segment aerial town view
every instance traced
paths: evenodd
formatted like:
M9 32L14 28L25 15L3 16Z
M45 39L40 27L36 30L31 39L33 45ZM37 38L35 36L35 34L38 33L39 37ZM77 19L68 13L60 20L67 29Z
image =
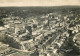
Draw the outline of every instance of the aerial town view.
M61 6L57 7L55 6L53 7L0 7L0 56L79 56L80 54L80 7L78 6Z

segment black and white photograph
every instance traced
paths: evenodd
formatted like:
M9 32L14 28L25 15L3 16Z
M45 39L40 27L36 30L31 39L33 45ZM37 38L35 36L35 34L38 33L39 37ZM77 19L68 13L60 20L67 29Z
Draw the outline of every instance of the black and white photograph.
M0 56L80 56L80 0L0 0Z

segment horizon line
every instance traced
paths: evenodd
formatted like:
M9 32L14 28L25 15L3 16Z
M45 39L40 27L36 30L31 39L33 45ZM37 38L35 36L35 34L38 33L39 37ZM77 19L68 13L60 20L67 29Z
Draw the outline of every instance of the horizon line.
M60 5L58 6L0 6L1 7L60 7L65 6L69 6L72 7L70 6L75 6L79 7L80 5Z

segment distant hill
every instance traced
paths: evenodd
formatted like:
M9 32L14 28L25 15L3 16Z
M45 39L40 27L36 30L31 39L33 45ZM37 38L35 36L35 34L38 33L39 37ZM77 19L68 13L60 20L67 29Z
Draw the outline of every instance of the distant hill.
M10 15L11 15L11 14L15 16L20 16L26 18L24 17L33 16L44 14L51 13L51 12L64 10L64 11L67 10L73 10L80 9L80 6L52 6L44 7L46 6L42 7L36 7L38 6L34 7L0 7L0 16L3 15L7 15L5 14Z

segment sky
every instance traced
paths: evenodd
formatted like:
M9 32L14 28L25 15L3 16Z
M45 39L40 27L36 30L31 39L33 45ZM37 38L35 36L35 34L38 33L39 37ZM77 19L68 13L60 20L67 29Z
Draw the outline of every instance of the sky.
M6 6L58 6L71 5L72 6L73 5L80 6L80 0L0 0L0 6L3 6L1 7Z

